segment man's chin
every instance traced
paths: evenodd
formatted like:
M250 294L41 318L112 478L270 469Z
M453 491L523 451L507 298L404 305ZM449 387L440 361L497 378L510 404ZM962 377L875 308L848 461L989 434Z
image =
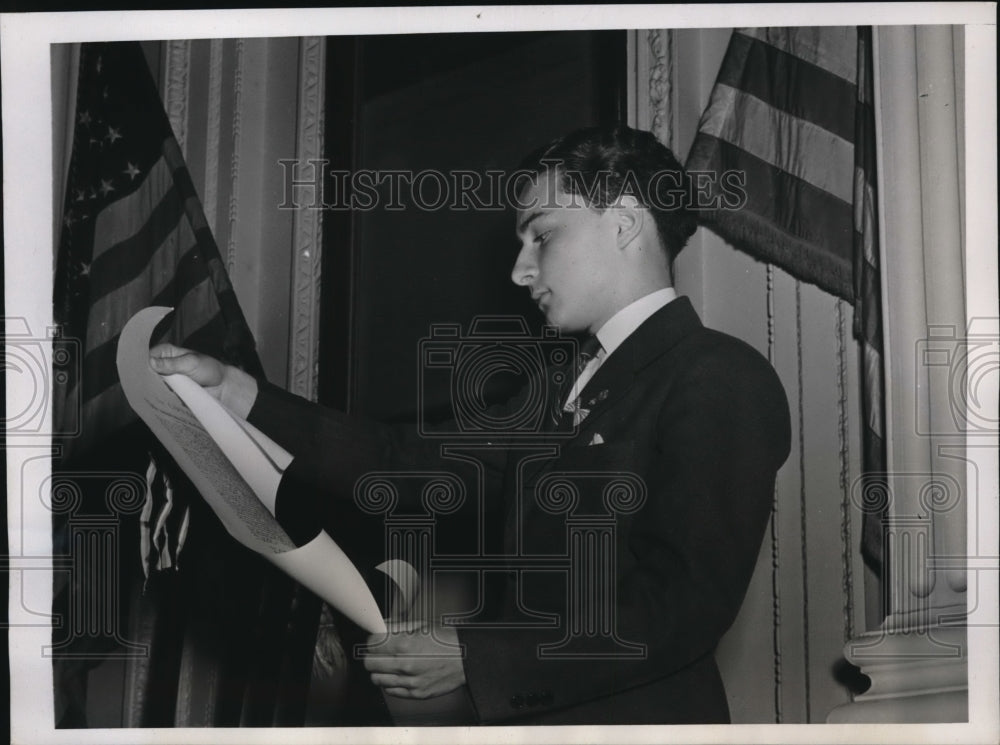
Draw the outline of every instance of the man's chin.
M564 325L564 320L560 318L558 314L554 313L551 310L545 309L542 311L547 325L554 327L561 331L565 331Z
M545 317L547 324L559 330L563 334L573 334L580 333L586 330L585 326L574 322L570 319L552 313L546 312Z

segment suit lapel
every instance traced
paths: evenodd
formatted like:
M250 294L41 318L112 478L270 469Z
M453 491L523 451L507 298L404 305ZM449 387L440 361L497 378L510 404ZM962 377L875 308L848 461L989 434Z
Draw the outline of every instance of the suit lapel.
M612 353L581 392L581 408L588 410L588 414L581 421L577 438L586 429L591 428L603 414L612 409L613 404L628 392L642 370L702 325L687 297L678 297L648 318Z
M581 392L581 409L588 411L580 422L575 435L556 440L562 446L575 444L598 423L603 415L613 409L613 405L633 387L640 372L690 334L703 326L687 297L678 297L648 318L609 356ZM558 465L558 458L533 462L524 471L524 483L531 483Z

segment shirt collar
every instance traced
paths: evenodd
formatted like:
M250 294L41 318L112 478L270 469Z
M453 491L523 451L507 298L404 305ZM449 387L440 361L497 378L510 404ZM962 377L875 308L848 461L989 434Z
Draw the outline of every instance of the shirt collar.
M677 297L676 291L671 287L666 287L646 295L633 302L618 312L597 331L596 335L604 351L604 356L608 356L619 346L646 320L652 315Z

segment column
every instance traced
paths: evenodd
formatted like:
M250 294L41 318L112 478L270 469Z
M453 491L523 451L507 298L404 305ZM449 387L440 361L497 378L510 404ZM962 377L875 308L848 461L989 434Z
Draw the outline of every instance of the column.
M966 481L965 445L970 426L963 399L968 378L958 134L965 120L955 101L956 50L951 27L879 27L876 29L876 106L879 137L880 222L883 233L883 313L887 335L887 446L890 469L884 501L888 507L884 546L888 575L882 579L889 612L881 626L847 643L844 656L872 680L869 690L829 714L829 722L961 722L968 718L968 660L966 626L966 517L979 497L977 484Z

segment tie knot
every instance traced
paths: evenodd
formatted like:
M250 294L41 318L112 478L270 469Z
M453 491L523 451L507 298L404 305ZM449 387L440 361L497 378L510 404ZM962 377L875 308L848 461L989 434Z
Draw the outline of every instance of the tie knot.
M602 347L601 343L596 336L588 336L581 344L579 350L579 358L585 363L598 354Z

